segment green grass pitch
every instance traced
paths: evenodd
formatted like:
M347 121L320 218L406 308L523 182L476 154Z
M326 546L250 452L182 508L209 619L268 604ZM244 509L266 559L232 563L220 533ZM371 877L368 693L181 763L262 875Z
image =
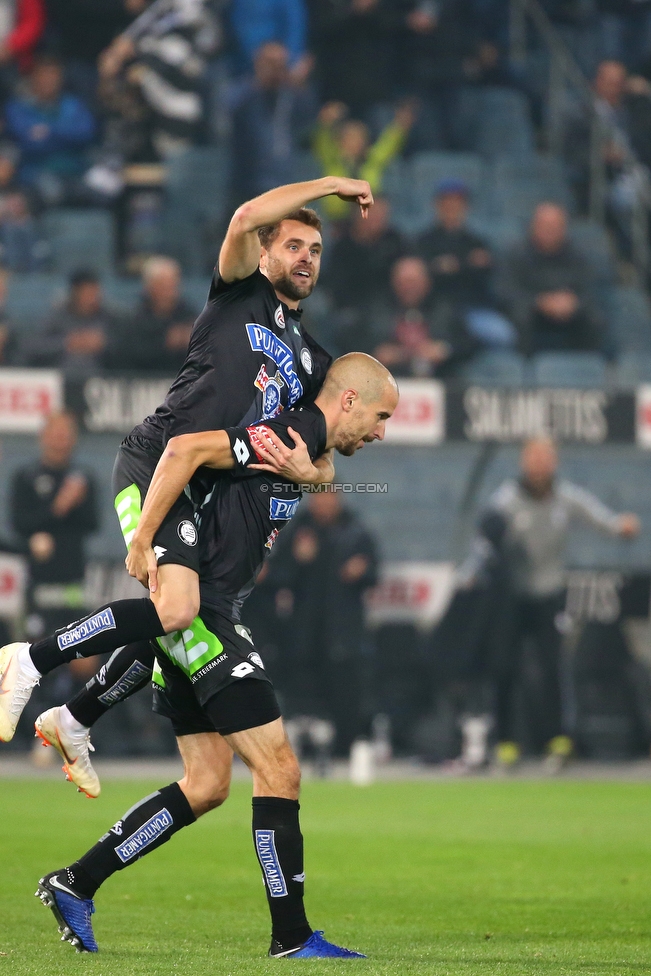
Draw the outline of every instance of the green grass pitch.
M367 962L273 961L265 958L269 928L262 883L250 840L250 809L248 784L237 783L227 804L175 837L170 843L108 881L96 899L95 929L101 953L79 955L58 940L53 916L33 896L40 874L70 862L92 844L132 803L161 784L107 781L97 802L83 798L61 781L0 781L0 976L141 976L242 976L311 970L381 974L461 974L537 974L541 976L642 974L651 971L651 786L643 783L547 781L467 781L383 783L362 790L344 783L308 782L303 790L302 815L306 843L307 903L311 922L333 940L369 953Z

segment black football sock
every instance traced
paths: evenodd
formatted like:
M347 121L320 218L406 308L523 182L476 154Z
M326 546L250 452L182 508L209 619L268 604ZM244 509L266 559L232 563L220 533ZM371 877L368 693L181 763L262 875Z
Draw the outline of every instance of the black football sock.
M193 823L196 819L188 801L178 783L175 782L146 797L134 806L85 854L68 868L76 880L75 885L86 897L92 897L101 884L116 871L121 870L168 841L175 832Z
M108 709L119 702L123 701L148 684L151 679L155 656L153 647L149 641L141 641L117 649L108 661L66 705L73 718L89 729Z
M252 801L253 811L253 836L256 853L262 869L267 897L272 920L272 938L282 947L288 949L298 947L310 937L312 930L308 924L303 904L304 890L303 842L299 824L299 802L294 800L272 797L254 797Z
M153 602L147 598L116 601L57 631L52 635L35 642L31 645L29 653L34 665L43 676L55 668L76 658L84 658L113 651L118 647L134 642L163 636L165 632Z

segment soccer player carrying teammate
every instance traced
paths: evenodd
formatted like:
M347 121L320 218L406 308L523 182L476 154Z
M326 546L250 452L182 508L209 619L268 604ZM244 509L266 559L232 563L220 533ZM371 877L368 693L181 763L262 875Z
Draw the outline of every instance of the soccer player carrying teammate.
M318 215L304 207L307 202L333 194L367 209L374 202L367 182L328 176L319 180L279 187L241 206L234 214L225 237L206 306L195 323L185 361L163 404L125 438L119 450L113 477L116 510L129 548L153 471L170 437L270 419L300 400L311 401L320 389L331 358L301 327L299 302L310 294L318 280L322 246ZM109 707L150 681L154 658L150 640L172 633L191 634L197 646L206 640L206 628L199 615L198 534L195 515L210 488L203 471L198 470L186 492L183 487L153 540L159 582L148 598L115 601L34 644L16 643L0 648L0 741L11 740L23 709L41 676L74 659L119 650L100 673L101 679L63 708L51 709L37 719L37 733L61 752L69 778L91 797L99 794L99 782L89 760L89 726ZM316 463L315 483L331 480L334 471L328 454Z
M150 554L158 525L193 472L202 466L220 470L204 510L200 551L201 615L211 634L201 649L170 637L157 641L164 654L158 654L164 684L156 691L156 710L171 718L184 764L184 779L163 788L134 805L78 862L42 877L36 894L53 910L63 936L81 950L97 951L91 921L94 893L107 878L169 840L172 835L224 801L228 793L230 757L234 751L251 770L253 781L253 839L265 884L272 921L271 957L357 958L361 955L328 942L309 926L303 904L303 842L298 819L300 770L285 733L275 694L247 629L239 623L239 611L273 541L299 505L301 488L275 476L275 466L265 463L261 444L275 433L279 452L297 455L295 469L314 476L313 461L329 449L350 456L365 443L383 439L385 424L398 403L397 383L383 365L367 355L353 352L332 364L316 402L296 407L267 422L210 432L176 436L171 439L155 470L129 559L131 571L144 581L157 571Z

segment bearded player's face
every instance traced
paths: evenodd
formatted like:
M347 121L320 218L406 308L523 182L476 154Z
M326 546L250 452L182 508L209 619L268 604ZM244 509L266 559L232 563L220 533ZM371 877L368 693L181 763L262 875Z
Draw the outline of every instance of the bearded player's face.
M268 250L262 249L261 268L279 295L292 302L301 301L310 295L318 279L320 268L322 248L321 234L314 228L297 221L286 220L281 223L279 233Z

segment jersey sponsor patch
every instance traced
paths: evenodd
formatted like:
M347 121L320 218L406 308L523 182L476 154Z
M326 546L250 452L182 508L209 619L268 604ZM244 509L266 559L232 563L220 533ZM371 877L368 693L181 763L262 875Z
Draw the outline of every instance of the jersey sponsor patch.
M312 356L308 348L302 348L300 355L301 362L305 370L308 374L312 374L313 366Z
M116 847L115 852L124 865L141 854L144 849L156 841L162 833L173 825L173 819L167 808L162 808L128 838Z
M270 497L270 517L271 521L284 520L289 520L293 517L300 502L301 498L289 499Z
M111 629L115 629L116 625L112 610L108 607L74 626L57 637L57 643L60 650L82 643L100 633Z
M269 438L271 432L270 428L264 425L256 425L247 428L250 442L259 461L264 462L265 460L264 456L260 453L259 449L264 448L263 442L265 438Z
M139 660L135 660L123 675L108 690L98 697L99 701L108 706L120 700L126 693L143 679L148 678L151 674L151 669L142 664Z
M255 834L256 851L261 865L270 897L283 897L287 895L287 887L281 868L275 845L275 831L256 829Z
M278 368L289 389L289 405L291 405L303 395L303 387L296 372L292 349L269 329L256 323L246 323L246 329L251 349L255 352L261 352L273 361Z
M183 520L178 526L177 531L180 539L187 545L193 547L197 544L198 536L197 530L194 524L188 520Z

